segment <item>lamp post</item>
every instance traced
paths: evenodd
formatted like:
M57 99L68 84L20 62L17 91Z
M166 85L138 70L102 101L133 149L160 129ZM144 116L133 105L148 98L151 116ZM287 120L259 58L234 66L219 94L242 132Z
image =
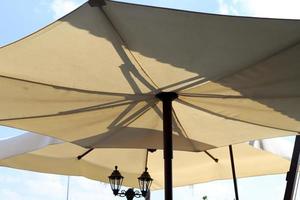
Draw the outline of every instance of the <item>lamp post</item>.
M126 197L127 199L128 200L132 200L134 197L139 198L143 196L144 197L146 197L149 191L153 180L147 170L148 170L146 166L145 170L138 179L140 189L140 193L139 191L135 191L133 188L129 188L126 192L125 190L120 191L122 184L124 178L119 171L117 166L115 166L115 169L109 177L108 176L109 180L114 196Z

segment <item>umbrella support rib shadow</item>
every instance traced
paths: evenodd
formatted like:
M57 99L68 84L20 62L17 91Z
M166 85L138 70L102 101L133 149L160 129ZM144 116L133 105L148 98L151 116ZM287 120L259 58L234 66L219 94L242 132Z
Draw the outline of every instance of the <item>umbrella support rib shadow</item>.
M82 160L81 159L95 149L93 148L91 148L82 154L78 156L77 157L78 160Z
M172 101L178 97L177 93L171 92L161 92L156 95L156 97L162 101L163 105L163 129L164 137L163 135L164 149L164 162L165 184L165 200L171 200L173 199L172 184L172 165L173 153L172 134L173 136L172 129Z
M292 200L294 195L295 189L295 184L298 170L298 166L300 150L300 135L296 136L293 153L289 171L287 173L286 180L287 182L285 191L284 200Z
M232 145L229 145L229 148L230 158L232 171L233 179L235 194L235 200L239 200L238 189L236 174L235 170L235 166L233 152Z

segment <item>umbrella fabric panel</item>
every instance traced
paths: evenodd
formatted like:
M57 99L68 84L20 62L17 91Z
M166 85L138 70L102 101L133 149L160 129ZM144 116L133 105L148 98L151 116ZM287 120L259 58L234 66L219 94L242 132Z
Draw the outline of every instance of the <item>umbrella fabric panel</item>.
M72 143L88 148L132 148L141 149L145 148L150 149L163 149L163 134L161 134L161 131L156 131L151 129L124 127L122 130L114 132L109 132L102 134L75 141ZM215 146L211 145L191 139L183 135L180 135L175 132L173 136L173 147L175 150L190 151L197 152L209 149L215 148Z
M52 145L40 150L6 159L0 161L0 165L10 167L42 172L59 174L84 176L93 179L108 182L107 176L111 173L115 165L118 165L121 172L125 179L123 184L127 186L138 187L137 177L141 174L144 169L146 160L146 150L140 149L96 149L91 152L80 160L76 157L87 150L74 144L63 143L65 144ZM208 151L220 161L217 163L203 153L175 151L173 164L174 186L181 186L189 184L205 182L214 180L227 179L232 178L230 166L230 160L228 147L215 149ZM288 169L289 165L289 161L273 154L256 149L246 144L234 145L234 151L237 174L238 177L245 177L269 174L285 173ZM148 155L148 165L149 171L154 180L152 189L159 189L163 187L163 152L159 150ZM256 167L252 166L254 162ZM271 165L270 163L277 163Z
M60 116L74 113L79 113L89 111L113 108L124 105L128 105L140 101L149 99L151 97L135 95L116 93L94 92L88 91L42 84L14 79L6 77L0 77L0 88L1 92L0 96L2 104L1 109L0 120L44 117L49 116Z
M75 112L68 112L53 114L52 116L34 117L24 119L6 120L0 122L4 125L27 130L33 130L37 133L46 134L68 141L75 143L87 148L134 148L163 149L162 121L160 116L162 112L160 102L157 106L157 99L150 101L140 101L129 104L100 108L82 109ZM174 149L178 150L195 151L202 151L216 147L215 146L197 141L186 136L174 119Z
M284 140L281 138L270 138L272 139L257 140L249 142L250 145L256 148L273 153L274 154L279 155L284 158L290 160L292 160L293 148L290 141L288 140Z
M220 79L216 81L207 82L206 84L182 91L180 99L186 103L212 113L233 119L240 120L251 123L268 126L273 128L290 130L300 132L300 100L300 79L299 81L300 71L299 65L300 59L300 45L297 44L282 51L259 63L237 73Z
M160 88L167 90L179 90L183 88L197 80L198 84L210 80L214 80L248 67L265 58L289 46L300 42L300 21L294 20L284 20L238 17L224 16L180 11L150 7L107 1L103 9L143 68Z
M162 148L162 141L161 104L154 99L140 102L138 98L143 101L143 96L123 95L115 94L115 97L109 94L93 93L85 91L78 91L66 88L61 88L2 77L4 85L0 86L3 88L2 99L7 101L6 107L3 108L3 115L12 112L12 118L27 118L22 120L2 120L1 124L27 130L32 130L39 133L51 135L89 148L94 147L132 147L135 140L140 141L135 148ZM174 128L175 134L182 136L178 144L175 136L175 148L179 150L199 151L212 148L216 146L223 146L229 143L236 143L251 140L255 133L255 138L263 138L273 136L293 134L290 132L270 129L249 124L245 124L224 119L228 114L223 117L218 117L201 111L201 108L209 107L202 102L200 111L194 108L199 105L201 100L205 102L205 98L191 98L182 96L179 102L186 100L193 107L174 103L174 110L185 130L180 130L178 123L174 120ZM218 109L230 108L226 103L226 99L222 101L217 98L219 104L226 105ZM252 111L258 112L257 105L245 113L249 114ZM238 102L231 106L238 105L238 109L241 110L241 99L237 99ZM211 104L214 106L209 108L217 109L217 104ZM35 97L33 92L38 92L39 96ZM17 108L22 112L14 113ZM127 142L121 138L128 138ZM39 116L44 116L40 118L35 118ZM247 107L252 104L246 104ZM85 141L76 141L81 139ZM262 118L267 120L270 118ZM136 140L131 139L137 137ZM115 140L119 137L119 141ZM10 90L7 89L9 85Z
M232 173L228 146L207 151L220 161L217 163L215 162L204 153L184 152L175 151L173 163L173 182L178 186L183 186L189 184L194 184L207 182L215 180L232 179ZM250 147L248 144L240 144L236 145L233 145L236 173L238 178L265 175L284 173L288 171L290 162L280 157L270 153ZM163 155L161 151L161 154L149 155L150 162L149 163L149 169L151 169L151 175L158 178L159 182L163 183L164 178L162 168L163 170ZM160 165L155 164L160 162Z
M111 129L104 133L89 137L86 137L80 140L72 141L74 143L87 148L138 148L145 149L143 148L154 149L163 149L163 136L162 132L163 127L162 122L162 106L160 102L156 103L156 101L154 101L153 107L146 107L146 109L139 109L143 112L137 112L138 114L133 120L132 113L133 109L122 118L119 118L120 123L116 123ZM180 123L173 117L173 145L175 150L194 151L196 152L214 148L216 147L212 144L204 143L198 140L194 140L188 136L182 128ZM124 121L129 121L126 123L121 124Z
M97 149L93 151L80 160L76 157L86 152L86 149L70 143L62 143L64 144L52 145L33 152L5 159L0 161L0 165L10 167L34 171L48 173L67 175L84 176L88 178L104 182L108 182L108 177L113 170L115 165L119 165L122 175L126 177L125 185L129 186L138 187L138 183L137 179L144 170L146 158L146 150L140 149ZM159 187L163 187L161 184Z
M136 103L138 104L131 108L131 110L127 110L128 105L123 105L105 109L88 110L86 111L75 113L66 113L61 115L55 116L49 116L36 118L32 118L19 120L7 120L1 121L1 124L12 127L19 128L26 130L31 130L37 133L48 135L65 140L69 141L73 141L101 134L108 132L121 131L125 127L130 125L134 127L138 127L148 129L161 130L158 128L162 127L160 118L156 116L151 118L157 118L156 121L151 120L149 121L141 121L143 127L138 125L139 120L135 123L136 119L140 118L140 110L146 107L149 109L148 103L144 101ZM126 114L125 116L122 116L122 112Z
M189 138L219 147L225 146L230 143L234 144L252 140L251 138L259 138L261 139L269 137L285 136L295 134L294 132L275 129L257 125L249 123L245 123L240 121L230 119L226 116L217 115L206 111L202 107L190 106L190 105L180 101L181 97L178 101L173 101L173 108L177 114L179 121L186 133L188 133Z
M277 105L284 108L281 110L276 110L273 108L263 104L253 101L249 99L227 99L199 98L182 98L180 102L188 107L192 107L196 110L202 110L199 112L204 112L209 113L213 115L233 121L237 121L250 124L258 125L280 130L285 130L286 132L295 133L300 131L300 123L298 120L300 116L297 112L299 104L300 98L296 97L298 98L294 98L282 100L283 99L261 100L268 104ZM289 112L296 115L290 117L285 111Z
M59 140L51 137L43 136L36 134L31 133L29 134L23 134L19 136L13 137L14 138L0 140L0 159L4 159L13 156L33 151L46 147L47 145L63 143Z
M94 180L98 180L104 182L108 182L108 176L112 173L113 167L110 169L100 167L83 160L78 161L77 158L60 159L56 158L49 157L30 154L25 154L23 155L14 157L4 160L2 160L0 165L3 166L19 169L27 170L36 172L47 173L64 175L73 176L83 176ZM125 172L121 172L131 184L126 185L131 185L138 188L137 180L138 174L130 174Z
M204 84L190 88L180 92L181 95L188 94L197 94L201 97L200 95L215 95L217 94L225 96L234 97L244 96L250 98L277 97L298 97L300 92L296 86L300 82L297 78L300 72L299 67L300 43L296 43L277 52L276 52L268 57L257 62L241 70L225 76L218 79L209 81Z
M145 93L150 91L149 87L154 88L147 82L147 78L140 69L134 67L135 63L127 55L127 51L122 44L122 42L111 27L103 13L96 7L92 8L87 4L85 4L78 9L43 29L21 40L4 47L0 48L0 74L5 76L65 87L95 91L124 93L128 94ZM132 79L133 85L129 80Z
M143 132L149 135L162 130L161 107L154 95L160 91L175 91L179 93L179 100L174 105L174 127L175 135L185 137L187 142L192 141L190 148L184 143L180 149L193 149L197 151L255 139L293 134L299 131L299 107L297 99L299 85L295 77L299 72L297 65L299 59L297 46L300 30L300 22L295 20L281 20L232 17L194 13L112 2L108 2L102 9L85 4L73 12L47 27L19 41L0 49L0 84L4 91L1 97L1 105L0 124L48 135L88 147L99 147L104 144L102 135L107 134L109 139L124 130L128 133L133 130ZM269 86L258 87L265 76ZM264 90L270 99L259 98ZM235 95L239 98L224 99L224 95ZM203 148L195 147L196 142L203 142ZM255 108L257 112L248 112L247 108ZM271 59L261 64L257 63L267 58ZM145 149L152 146L141 143ZM205 90L209 95L205 99L201 95L206 95ZM99 143L92 142L96 138ZM258 113L263 117L256 117Z
M48 134L61 139L74 142L87 148L96 147L116 147L121 144L119 147L132 147L133 140L129 138L140 137L135 140L141 141L136 146L136 148L162 148L161 142L156 142L162 139L162 124L160 116L161 110L160 106L156 106L157 112L149 106L149 102L139 102L128 111L128 105L117 106L111 108L91 110L71 114L67 113L56 116L18 120L10 120L0 122L4 125L30 130L43 134ZM293 134L290 132L277 130L239 122L225 119L187 106L179 103L174 102L174 109L177 114L181 126L183 126L183 131L179 128L174 128L174 134L181 137L179 143L175 143L175 148L185 150L199 151L222 146L232 143L237 143L247 141L253 138L262 138L288 135ZM114 140L117 138L121 139L130 136L127 140ZM152 141L147 140L153 136ZM151 104L155 106L155 101ZM147 137L141 137L146 135Z

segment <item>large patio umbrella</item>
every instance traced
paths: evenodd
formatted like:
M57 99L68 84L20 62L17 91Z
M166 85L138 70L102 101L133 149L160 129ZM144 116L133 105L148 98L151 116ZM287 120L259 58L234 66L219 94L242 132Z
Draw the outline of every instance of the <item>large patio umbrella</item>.
M160 189L164 187L163 164L163 154L161 149L151 153L144 149L130 149L100 148L96 149L86 156L79 160L77 155L82 155L86 149L74 144L56 140L48 137L30 133L27 133L20 136L0 141L0 165L14 168L30 170L39 172L81 176L104 182L108 182L108 176L112 172L115 165L117 165L124 176L124 185L130 187L138 187L138 183L137 178L147 165L150 173L154 180L152 185L152 189ZM224 147L211 150L208 152L219 160L216 162L203 152L174 151L174 186L180 186L206 182L214 180L230 179L232 176L230 167L231 163L228 148ZM233 145L237 174L238 178L245 177L283 173L288 172L289 160L277 155L253 147L245 143L241 144ZM8 148L12 152L8 155L4 153ZM23 143L30 144L27 147L22 146ZM25 147L29 152L25 152ZM256 163L254 168L252 163ZM282 145L275 145L279 147Z
M152 143L148 139L164 132L164 144L166 175L166 199L172 199L172 134L182 138L195 152L256 139L294 134L300 131L299 81L300 69L298 65L299 61L300 21L294 20L264 19L222 16L188 12L107 1L92 1L93 7L86 3L73 12L41 30L14 43L0 49L0 73L1 103L0 124L48 135L92 149L98 147L98 141L124 135L148 135L139 145L151 149ZM124 147L129 146L119 138ZM194 141L202 143L197 145Z

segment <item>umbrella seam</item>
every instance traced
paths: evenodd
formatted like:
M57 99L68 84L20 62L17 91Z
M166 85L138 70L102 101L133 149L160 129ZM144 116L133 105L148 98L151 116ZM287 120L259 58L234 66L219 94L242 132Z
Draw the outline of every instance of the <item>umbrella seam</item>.
M1 78L4 78L18 81L25 82L33 84L45 86L55 88L53 89L69 90L81 93L97 94L102 95L122 96L125 97L136 96L140 95L143 96L148 94L135 94L119 93L105 92L89 90L75 88L62 86L51 84L34 81L32 81L24 79L18 78L2 75L0 75Z
M70 111L60 112L52 114L41 115L33 116L22 117L14 118L0 119L0 122L3 121L21 120L22 120L38 118L43 118L59 116L69 115L83 113L97 111L106 108L93 108L95 109L86 110L71 112ZM121 104L115 105L114 107L122 106L123 105L127 105L131 103L143 101L141 100L136 100L138 101L134 101ZM145 98L144 100L146 100Z
M181 99L178 99L177 101L182 104L188 106L193 107L191 108L197 109L202 111L216 116L219 117L229 120L236 121L253 125L258 126L259 126L272 129L284 131L291 132L295 133L298 132L298 131L286 129L274 127L266 125L256 123L247 121L245 120L238 119L231 117L226 116L221 114L216 113L211 111L198 106L196 106Z
M119 38L125 47L128 47L125 49L127 49L131 56L140 68L149 79L156 88L156 89L160 88L158 86L149 75L146 71L141 65L138 60L134 55L130 49L129 50L129 45L127 44L122 36L118 30L115 26L114 24L107 14L103 9L101 6L100 9L103 13L106 18L115 32L119 37ZM126 54L126 51L125 52Z
M271 53L263 58L257 61L231 73L223 76L222 75L218 78L212 79L214 80L209 80L205 82L200 84L199 87L203 86L204 85L208 84L212 82L216 82L221 81L227 78L229 78L239 73L250 69L258 65L263 63L272 58L282 54L283 53L295 47L300 44L300 39L298 38L297 40L292 43L288 44L284 47L272 53ZM187 88L186 90L188 90Z
M194 98L208 98L225 99L260 99L281 99L296 98L300 98L300 95L299 95L291 96L293 95L287 96L251 96L243 95L245 96L233 95L227 95L209 94L203 94L185 93L181 93L180 96L182 96Z
M193 143L189 137L186 131L183 126L179 120L179 119L173 107L172 108L172 109L175 121L176 121L181 128L183 133L188 140L189 142L192 146L194 150L194 151L198 151L198 150Z
M105 138L101 138L102 143L103 142L106 140L107 140L112 136L116 134L116 133L134 122L141 117L146 113L154 106L156 105L156 103L155 101L153 105L147 105L137 111L141 113L133 113L133 115L135 115L133 119L130 120L132 121L130 121L124 126L117 126L114 131L110 135ZM90 145L90 148L94 148L98 145L95 145L98 141L99 140L101 139L97 139L94 143L94 145L92 145ZM77 141L73 141L76 143L73 144L77 144L76 142L79 142ZM91 137L95 137L97 136L93 136ZM132 116L131 114L130 118L131 116L132 118ZM87 139L86 137L85 139ZM147 106L149 107L146 107Z

